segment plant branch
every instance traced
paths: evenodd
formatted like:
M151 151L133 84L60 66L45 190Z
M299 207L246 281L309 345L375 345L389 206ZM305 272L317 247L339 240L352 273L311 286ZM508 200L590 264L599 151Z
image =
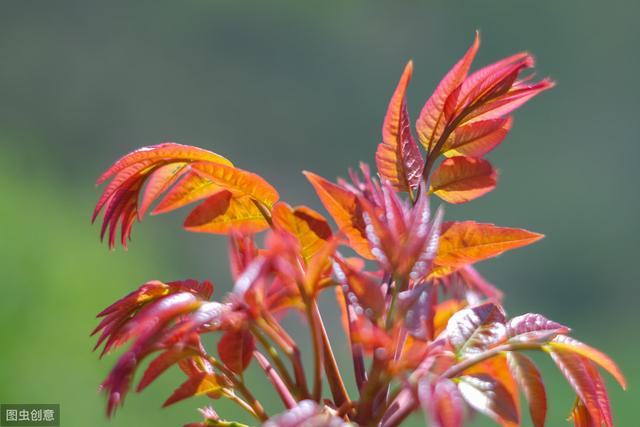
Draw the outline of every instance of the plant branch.
M265 373L279 395L284 404L287 409L290 409L296 406L296 401L289 389L282 379L270 364L266 357L263 354L256 350L254 353L254 357Z

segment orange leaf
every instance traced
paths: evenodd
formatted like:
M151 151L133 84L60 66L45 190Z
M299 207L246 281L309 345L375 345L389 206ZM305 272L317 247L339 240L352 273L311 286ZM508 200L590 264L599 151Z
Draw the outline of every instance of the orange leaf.
M433 173L431 177L431 186L430 191L447 202L457 204L464 203L482 196L495 188L497 175L495 170L488 161L479 158L467 157L451 157L443 162Z
M258 175L253 173L221 164L200 162L191 165L193 170L214 183L230 191L242 193L261 203L270 208L278 200L279 196L278 192L266 181Z
M217 193L211 196L198 206L189 214L184 223L184 228L190 231L211 233L218 234L226 234L232 229L239 229L247 233L254 233L262 231L269 227L269 225L261 212L250 197L246 196L235 197L229 190L220 190Z
M499 227L492 224L484 224L471 221L451 223L441 236L435 262L438 266L449 267L449 272L465 265L470 264L499 255L508 250L528 245L541 239L543 235L522 229Z
M406 106L406 99L405 95L413 69L413 62L409 60L389 104L382 128L383 141L378 146L376 153L376 163L380 176L388 181L395 188L400 191L409 191L416 188L420 184L423 165L423 160L418 147L411 134L410 122Z
M135 151L124 156L115 163L105 172L98 178L97 186L110 177L131 166L143 162L148 162L155 164L165 161L177 162L184 161L192 162L197 161L204 161L222 164L232 167L233 165L229 160L215 153L196 147L169 142L152 146L143 147Z
M161 201L152 212L153 215L168 212L174 210L201 199L208 197L222 190L219 186L214 184L209 180L190 170L181 178L175 186L169 190Z
M352 248L361 256L368 259L373 259L365 231L365 224L362 217L362 208L358 202L356 196L347 190L315 174L305 171L304 174L313 186L320 199L324 206L331 215L340 229L347 237Z
M459 127L455 131L449 138L443 147L443 155L447 157L460 156L482 157L502 142L511 128L512 124L512 117L508 117L489 120L479 121Z
M299 242L303 258L307 261L322 248L323 244L331 237L332 233L329 225L323 216L311 209L305 206L300 206L293 209L287 204L282 202L275 205L272 212L273 222L275 227L285 230L292 234Z
M428 100L422 110L416 123L416 128L420 141L429 152L434 144L441 135L446 125L450 115L445 114L445 105L450 96L455 93L466 77L480 44L479 34L477 32L475 39L472 45L466 53L443 78L432 95Z

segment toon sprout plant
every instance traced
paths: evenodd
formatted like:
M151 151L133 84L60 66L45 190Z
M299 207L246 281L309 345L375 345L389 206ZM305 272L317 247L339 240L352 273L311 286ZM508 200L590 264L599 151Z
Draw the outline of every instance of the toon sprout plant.
M496 186L497 172L483 156L502 142L512 126L511 112L554 84L548 78L537 82L521 73L533 67L533 58L527 53L516 54L467 75L480 43L477 35L473 45L445 76L418 116L416 130L425 158L413 137L404 98L414 66L409 61L393 94L382 127L382 141L376 150L377 179L363 163L359 172L350 171L350 181L331 182L311 172L304 173L337 226L335 232L321 214L305 206L292 207L279 200L278 192L262 177L234 166L228 159L207 150L173 143L144 147L121 158L98 179L99 184L111 179L98 202L92 219L105 210L101 233L113 248L119 225L121 245L125 246L133 224L164 194L152 213L164 213L203 199L184 221L186 230L228 235L233 290L219 302L211 300L214 288L209 281L150 281L101 312L96 348L102 345L102 355L132 341L101 386L108 397L107 415L123 402L141 362L150 359L136 389L142 391L169 367L177 364L187 378L165 401L164 406L198 395L231 400L265 426L399 426L411 412L423 410L430 426L461 427L469 408L485 414L503 426L518 426L521 419L518 390L523 389L534 426L545 425L546 393L540 373L525 351L548 353L577 394L570 416L576 426L613 426L609 398L597 366L605 369L625 388L625 380L615 363L601 352L568 336L569 328L535 313L508 319L500 304L501 293L476 271L472 264L539 240L543 235L524 230L474 222L444 222L441 208L431 215L429 198L434 195L449 203L464 203L484 195ZM317 302L321 292L335 292L352 358L356 393L349 394L332 349L341 338L329 338ZM283 403L283 413L268 414L242 374L253 360L262 369ZM279 321L290 310L305 316L313 350L313 360L302 360L300 350ZM200 410L205 420L188 426L240 426L207 407ZM205 347L202 338L209 333L218 337L216 352ZM267 230L263 248L258 247L255 235ZM349 257L339 251L344 245L358 254Z

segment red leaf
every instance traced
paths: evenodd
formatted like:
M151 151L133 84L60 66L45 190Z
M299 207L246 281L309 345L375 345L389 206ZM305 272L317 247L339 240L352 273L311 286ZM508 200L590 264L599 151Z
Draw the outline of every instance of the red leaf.
M488 161L479 158L467 157L451 157L443 162L433 173L431 177L431 186L430 191L447 202L456 204L465 203L476 198L480 197L494 189L496 185L497 176L496 172Z
M416 129L420 140L422 144L428 152L432 149L435 142L441 135L447 123L451 118L451 114L445 114L445 105L451 96L456 97L456 90L464 81L480 44L479 34L477 32L475 39L471 47L466 53L445 76L439 84L423 108L416 123Z
M410 122L406 106L406 92L413 69L413 64L411 60L407 65L389 104L382 128L383 142L379 144L376 153L376 163L380 176L388 181L395 188L400 191L407 191L417 188L421 180L421 175L424 162L418 147L411 134Z
M223 334L218 344L218 352L222 361L226 367L237 374L241 374L250 364L255 346L255 342L252 334L246 329L242 329L235 331L228 331Z
M349 240L351 247L361 256L368 259L372 259L371 253L365 232L365 226L362 216L362 209L355 195L351 192L321 177L310 172L303 172L313 186L321 201L340 229L346 236Z
M544 427L547 410L547 399L544 384L541 376L535 365L529 358L522 354L515 352L509 352L507 355L510 369L518 384L523 391L529 404L529 410L533 423L535 427Z
M164 192L184 174L187 173L186 162L179 162L177 163L171 163L157 168L149 177L144 191L138 212L138 218L141 219L155 199Z
M173 348L163 352L150 363L144 373L142 378L139 383L136 391L140 392L153 382L157 377L179 361L187 357L197 355L198 353L188 348Z
M209 393L213 393L219 391L221 387L216 379L215 375L205 372L200 372L192 376L177 389L173 393L164 403L163 408L185 399L194 396L198 396Z

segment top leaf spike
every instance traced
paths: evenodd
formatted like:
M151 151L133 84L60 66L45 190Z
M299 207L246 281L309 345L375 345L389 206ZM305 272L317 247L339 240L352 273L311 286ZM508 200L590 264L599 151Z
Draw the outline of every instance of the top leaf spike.
M489 192L495 185L495 171L489 162L479 159L499 145L511 129L512 121L510 113L541 92L554 86L553 80L547 79L532 83L532 75L520 77L522 72L532 68L535 63L534 58L527 52L518 53L488 65L470 74L471 66L480 46L480 37L477 31L471 47L443 78L423 107L416 122L416 129L419 141L426 151L426 162L422 157L411 134L409 117L406 106L406 92L413 70L413 62L409 61L391 98L382 129L382 141L379 145L376 154L376 163L380 177L397 190L408 192L411 199L421 180L428 182L437 160L441 155L460 158L451 160L447 166L450 170L452 165L483 165L483 173L477 177L459 172L438 173L440 177L448 176L452 179L439 183L439 188L444 186L452 192L429 190L449 203L464 203Z

